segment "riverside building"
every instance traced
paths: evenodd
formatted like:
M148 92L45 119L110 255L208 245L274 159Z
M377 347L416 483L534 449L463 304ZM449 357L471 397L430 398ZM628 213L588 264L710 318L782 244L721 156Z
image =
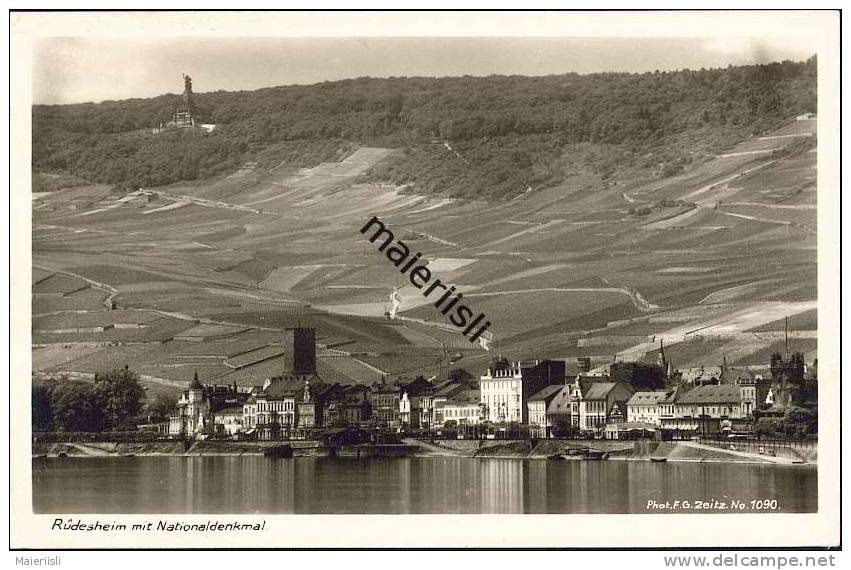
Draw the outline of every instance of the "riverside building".
M545 387L552 384L563 384L565 377L565 365L563 361L510 362L505 359L499 359L493 363L480 378L480 393L481 403L485 406L487 420L496 423L513 422L528 423L528 399Z

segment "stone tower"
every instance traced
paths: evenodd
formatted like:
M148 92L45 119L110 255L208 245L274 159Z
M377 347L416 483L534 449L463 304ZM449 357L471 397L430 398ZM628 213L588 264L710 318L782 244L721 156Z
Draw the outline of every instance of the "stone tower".
M311 375L316 373L315 340L315 329L298 327L290 330L293 340L293 373L299 375Z

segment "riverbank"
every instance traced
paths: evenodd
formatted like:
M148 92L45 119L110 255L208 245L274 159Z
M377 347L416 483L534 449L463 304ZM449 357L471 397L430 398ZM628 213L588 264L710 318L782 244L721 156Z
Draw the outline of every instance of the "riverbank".
M568 455L573 450L591 450L604 453L607 460L631 461L773 464L788 465L817 465L817 452L813 450L805 453L788 448L773 456L711 446L689 441L659 442L646 440L624 441L542 440L534 443L528 440L448 440L432 442L406 438L399 446L378 446L364 445L333 448L314 441L200 441L190 442L176 441L141 443L33 443L32 452L33 457L212 456L262 455L268 448L286 443L292 446L294 457L324 457L335 455L342 457L455 457L485 459L545 459Z

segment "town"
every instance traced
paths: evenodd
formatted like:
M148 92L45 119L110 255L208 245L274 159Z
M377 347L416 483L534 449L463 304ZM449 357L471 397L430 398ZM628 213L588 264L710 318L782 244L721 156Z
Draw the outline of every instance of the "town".
M279 376L266 377L261 384L247 388L203 383L197 375L176 403L176 412L163 422L140 425L140 429L180 438L220 438L236 440L302 440L316 438L328 429L356 427L365 431L408 434L414 437L472 439L506 439L557 438L686 440L701 437L746 438L757 434L760 418L781 418L802 399L816 400L817 362L805 366L797 357L775 362L769 377L745 369L725 365L676 370L666 357L662 345L657 363L617 362L592 368L590 358L578 358L579 373L568 376L565 360L514 362L498 357L478 379L461 368L450 371L446 378L422 378L369 385L326 382L316 368L315 333L312 328L295 328L287 331L292 357L291 369ZM806 430L792 435L807 436Z
M814 448L817 435L817 361L806 365L800 353L772 356L769 374L725 364L677 370L666 356L662 341L656 362L618 362L592 367L590 358L514 361L497 356L478 378L460 367L448 371L444 377L386 378L373 385L328 381L317 367L315 329L298 327L286 330L284 347L290 369L250 386L224 385L203 381L196 372L187 389L157 418L142 414L124 424L121 440L204 442L323 442L337 451L343 446L412 442L408 449L382 448L380 455L404 455L417 450L417 442L428 447L445 440L604 440L697 441L762 454L777 455L765 442L783 441L786 447ZM34 432L35 441L53 441L57 433ZM115 373L126 381L135 382L128 367Z
M816 282L818 126L815 55L801 61L650 73L463 78L370 78L242 92L216 91L216 77L199 69L183 75L180 93L90 105L41 105L33 107L32 396L32 472L34 512L337 513L647 513L650 500L715 506L736 499L753 511L816 512L820 496L818 388L819 312Z

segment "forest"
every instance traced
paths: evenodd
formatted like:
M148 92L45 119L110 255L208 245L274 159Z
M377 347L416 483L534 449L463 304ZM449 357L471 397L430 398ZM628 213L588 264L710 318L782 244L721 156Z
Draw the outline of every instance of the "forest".
M312 166L361 145L400 149L398 154L370 170L363 181L390 181L413 192L483 200L506 200L528 191L555 186L582 170L606 180L630 169L642 169L659 177L670 176L735 143L779 125L797 115L817 110L816 58L807 61L671 72L568 74L539 77L511 76L422 78L364 78L236 92L221 91L195 94L197 120L218 125L212 133L190 128L153 135L153 128L170 119L179 96L171 94L148 99L33 107L33 171L68 175L121 188L147 187L209 178L232 171L247 161L257 161L261 167L285 163L292 169Z

